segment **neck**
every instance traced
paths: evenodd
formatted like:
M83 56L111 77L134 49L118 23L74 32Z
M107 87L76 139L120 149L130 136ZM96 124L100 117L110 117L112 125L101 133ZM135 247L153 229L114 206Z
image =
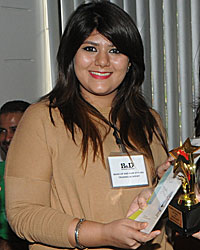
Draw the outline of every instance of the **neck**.
M114 93L113 95L105 96L99 96L95 95L91 97L93 98L87 96L83 96L83 98L93 106L97 108L98 110L98 108L102 108L111 107L113 99L114 99L115 95Z

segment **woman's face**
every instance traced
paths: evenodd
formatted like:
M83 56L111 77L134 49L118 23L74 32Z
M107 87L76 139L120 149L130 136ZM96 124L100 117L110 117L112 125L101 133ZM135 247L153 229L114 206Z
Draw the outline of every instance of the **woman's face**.
M88 102L101 106L110 105L113 99L116 94L118 87L123 80L127 72L129 64L129 60L127 56L123 54L119 53L116 47L105 37L98 32L99 31L94 30L90 35L83 43L78 50L75 56L74 61L75 72L77 77L81 84L80 88L82 95Z

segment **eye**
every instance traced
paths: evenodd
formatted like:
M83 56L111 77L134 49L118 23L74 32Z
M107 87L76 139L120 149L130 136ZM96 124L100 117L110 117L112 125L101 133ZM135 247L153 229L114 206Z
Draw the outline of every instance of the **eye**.
M3 128L0 128L0 136L6 134L7 130Z
M120 54L120 51L116 48L114 48L109 51L111 53Z
M93 46L87 46L82 48L85 49L83 50L90 52L96 52L98 50Z
M13 133L15 133L17 126L13 127L11 127L12 134Z

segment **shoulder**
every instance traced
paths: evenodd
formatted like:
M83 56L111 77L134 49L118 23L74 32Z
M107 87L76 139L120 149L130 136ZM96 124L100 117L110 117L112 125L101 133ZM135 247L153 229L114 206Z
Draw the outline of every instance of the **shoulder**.
M49 122L51 122L51 120L49 108L49 102L47 101L42 101L35 103L31 104L25 112L22 118L22 123L25 119L26 123L28 121L35 124L36 123L39 121L42 121L46 123ZM55 120L57 120L61 119L60 113L58 109L53 109L52 107L52 115Z
M40 102L34 103L29 106L25 112L24 115L25 117L25 115L32 116L36 115L39 116L42 114L43 115L48 113L49 111L48 102L42 101Z
M31 104L28 108L24 113L20 121L18 126L19 130L27 131L39 131L37 132L38 134L40 129L41 132L43 129L51 129L58 125L62 125L63 123L60 113L58 109L52 109L52 116L54 121L53 125L49 110L49 103L45 101L42 101L37 103Z

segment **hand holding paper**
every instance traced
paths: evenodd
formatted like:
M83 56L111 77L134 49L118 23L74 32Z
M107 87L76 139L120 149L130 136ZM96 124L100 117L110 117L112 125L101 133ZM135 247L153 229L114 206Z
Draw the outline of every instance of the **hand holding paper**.
M154 190L153 188L148 188L144 190L133 200L133 201L128 211L127 216L128 217L132 215L134 213L139 209L142 209L143 210L147 205L148 200L152 194Z
M177 178L179 177L174 177L173 172L173 166L171 166L166 172L156 187L151 197L147 203L147 207L144 210L140 209L138 210L129 217L131 219L142 222L146 222L149 224L148 225L145 229L141 230L142 232L149 233L151 232L161 216L167 207L169 203L174 196L181 185L181 181Z

